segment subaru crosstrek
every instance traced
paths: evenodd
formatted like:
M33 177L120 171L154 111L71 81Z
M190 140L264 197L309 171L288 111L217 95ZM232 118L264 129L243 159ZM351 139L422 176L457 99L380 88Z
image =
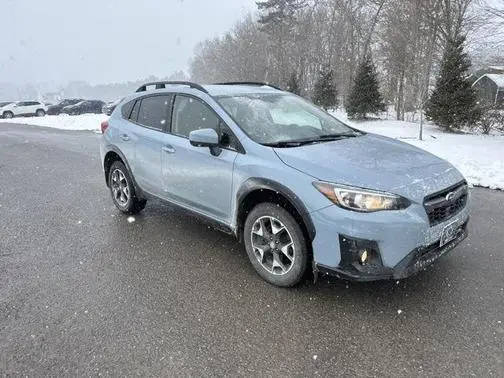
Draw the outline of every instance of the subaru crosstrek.
M107 185L117 208L125 214L141 212L149 198L157 198L175 204L211 221L218 228L233 234L243 242L252 266L265 280L279 286L291 286L298 283L309 266L316 276L323 273L356 280L401 279L420 271L461 242L467 235L469 197L468 186L460 172L447 162L412 145L352 128L300 97L262 83L228 83L204 86L187 82L159 82L145 84L118 105L107 122L102 123L101 155Z

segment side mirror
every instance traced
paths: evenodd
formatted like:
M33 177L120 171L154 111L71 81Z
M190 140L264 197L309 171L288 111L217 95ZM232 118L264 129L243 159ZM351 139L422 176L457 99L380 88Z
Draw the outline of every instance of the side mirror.
M219 139L217 133L214 129L201 129L195 130L190 132L189 137L190 144L196 147L214 147L219 145Z
M191 131L189 135L189 140L191 145L197 147L209 147L212 155L217 156L220 154L221 150L219 147L219 138L217 132L213 129L208 128L206 129L202 129Z

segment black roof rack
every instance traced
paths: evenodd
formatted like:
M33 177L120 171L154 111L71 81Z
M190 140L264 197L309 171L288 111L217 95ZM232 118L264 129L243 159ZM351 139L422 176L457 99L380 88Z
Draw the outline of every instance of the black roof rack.
M143 84L143 85L136 90L136 92L141 92L146 91L148 86L155 86L155 89L162 89L166 88L166 85L185 85L190 87L201 91L208 94L208 91L200 85L198 84L186 81L161 81L157 82L151 82Z
M268 86L270 87L278 90L282 90L282 89L278 87L268 83L258 82L223 82L221 83L216 83L213 85L245 85L264 86Z

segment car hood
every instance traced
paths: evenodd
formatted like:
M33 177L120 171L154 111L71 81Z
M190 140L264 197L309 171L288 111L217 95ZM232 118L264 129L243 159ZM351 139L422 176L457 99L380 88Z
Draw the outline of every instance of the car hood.
M323 143L314 144L291 148L274 148L275 152L285 164L319 180L353 186L390 192L401 195L411 200L421 203L426 195L436 192L459 182L464 179L460 172L447 162L425 151L408 144L389 138L372 134L366 134L362 136Z

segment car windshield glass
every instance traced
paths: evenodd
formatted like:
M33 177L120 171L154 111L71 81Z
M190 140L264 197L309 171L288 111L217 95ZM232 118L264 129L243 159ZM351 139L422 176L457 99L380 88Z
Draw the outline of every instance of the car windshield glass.
M297 96L286 94L263 93L259 94L248 94L233 96L220 96L216 99L221 105L233 118L248 136L258 143L269 145L295 143L305 143L329 140L333 138L356 135L357 131L347 126L321 109Z

